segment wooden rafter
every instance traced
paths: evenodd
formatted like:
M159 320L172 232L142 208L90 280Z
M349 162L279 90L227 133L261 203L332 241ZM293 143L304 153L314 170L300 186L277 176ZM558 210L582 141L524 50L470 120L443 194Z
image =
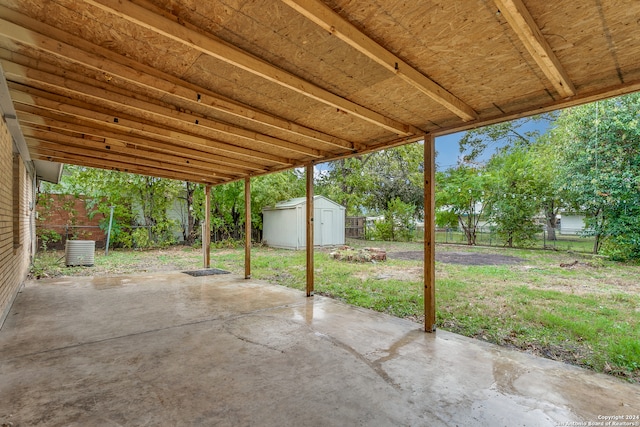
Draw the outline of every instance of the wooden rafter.
M400 135L422 134L423 132L409 124L399 122L346 99L273 65L219 39L212 35L199 32L177 22L156 14L145 8L126 0L85 0L86 2L120 18L175 41L204 54L227 63L310 98L352 115Z
M209 109L213 112L219 112L272 128L329 148L336 147L354 150L358 148L354 143L298 124L229 99L204 88L140 63L45 24L38 22L0 5L0 35L63 60L70 61L92 72L106 81L110 82L114 79L120 79L143 90L157 93L158 98L177 100L188 103L200 109ZM33 60L40 67L57 69L55 64L45 64L46 57ZM0 56L27 65L24 61L20 61L19 55L4 56Z
M552 84L558 93L564 98L573 96L577 93L574 85L526 7L521 0L493 0L501 13L522 42L529 53Z
M531 116L533 114L541 114L581 105L600 100L624 95L636 92L640 92L640 79L622 84L613 88L608 88L591 92L584 92L575 97L562 99L544 104L533 110L529 109L525 109L519 110L505 114L490 116L483 118L482 125L485 126ZM436 136L441 136L468 130L477 127L477 125L469 124L464 126L456 125L449 127L444 127L432 133Z
M60 151L67 151L66 147L75 148L85 148L95 151L96 154L108 159L110 155L121 156L125 156L130 159L143 159L142 165L148 158L168 165L175 165L175 170L186 172L191 170L196 174L205 174L205 176L212 176L228 180L240 177L236 175L228 173L224 171L229 169L208 162L149 151L127 146L114 140L97 141L90 138L62 134L52 131L30 128L24 128L23 131L25 138L30 138L44 143L55 144L59 146Z
M186 176L191 175L205 179L214 179L220 182L228 181L232 178L226 177L222 177L213 172L209 172L194 168L181 166L171 163L159 160L151 160L145 157L136 157L114 153L94 150L89 143L83 147L79 146L80 142L75 145L61 145L59 142L53 143L39 139L25 137L29 147L32 151L41 153L48 152L56 152L62 155L80 156L88 158L92 158L116 163L122 167L134 171L140 167L177 172Z
M88 156L61 152L56 150L46 150L44 149L36 151L34 148L33 155L34 159L66 163L95 168L147 175L156 177L211 184L216 185L226 182L212 177L197 177L191 173L185 174L169 169L164 169L144 166Z
M111 109L137 118L149 120L203 136L208 136L218 134L233 138L238 141L244 141L244 146L257 150L261 150L275 154L298 154L318 158L324 154L317 150L287 141L282 140L212 120L196 115L178 111L167 105L145 101L79 82L66 77L60 77L37 70L31 69L4 60L0 62L5 70L7 80L30 86L52 94L56 94Z
M253 162L264 160L277 164L286 165L293 165L292 160L271 154L240 147L210 139L187 132L173 129L146 121L136 120L112 111L107 111L95 105L90 105L13 83L9 83L11 95L18 111L23 111L22 105L26 105L41 109L47 109L53 112L60 111L64 113L81 117L85 120L96 121L103 124L108 123L123 132L127 132L144 137L163 140L170 142L180 141L186 146L195 146L200 149L213 150L238 158L245 158Z
M478 114L468 105L413 67L366 35L352 24L344 19L320 0L281 0L286 4L330 33L334 35L382 66L395 73L408 83L466 121L478 119Z
M105 145L120 146L148 151L152 153L157 153L191 161L202 162L214 165L220 171L225 173L245 175L256 173L266 172L269 170L263 166L248 163L198 150L138 137L131 135L114 132L110 130L95 128L93 123L87 122L80 124L66 122L51 118L44 119L46 112L41 111L39 115L22 112L18 113L18 119L26 133L30 129L44 130L58 133L83 135L103 140Z

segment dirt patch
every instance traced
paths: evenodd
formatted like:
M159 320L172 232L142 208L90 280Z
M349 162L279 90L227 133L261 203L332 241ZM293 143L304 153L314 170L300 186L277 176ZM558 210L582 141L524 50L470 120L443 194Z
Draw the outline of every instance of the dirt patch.
M367 280L390 280L413 281L417 281L421 280L423 274L423 270L422 266L418 267L409 267L411 268L400 267L384 266L384 267L369 271L364 272L354 273L354 276L364 281Z
M450 264L473 265L512 265L521 263L526 260L518 257L497 254L470 252L444 252L442 253L436 253L436 261ZM396 252L388 253L387 256L390 259L413 260L422 260L424 256L424 251L407 251L405 252Z

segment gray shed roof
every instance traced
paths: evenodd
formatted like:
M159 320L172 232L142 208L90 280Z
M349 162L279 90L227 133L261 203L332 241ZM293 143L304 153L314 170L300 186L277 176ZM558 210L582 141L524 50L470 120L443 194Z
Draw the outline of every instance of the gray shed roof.
M263 209L263 211L272 210L290 209L306 204L306 197L300 197L296 198L293 198L285 201L279 202L273 207L267 207ZM336 207L344 210L345 208L341 205L331 200L324 196L318 195L314 195L314 201L322 199L336 206Z

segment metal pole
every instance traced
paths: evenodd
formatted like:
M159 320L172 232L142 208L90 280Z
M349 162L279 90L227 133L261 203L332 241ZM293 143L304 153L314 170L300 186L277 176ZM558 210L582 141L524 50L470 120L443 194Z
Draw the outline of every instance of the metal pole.
M110 241L110 237L112 226L113 217L114 209L114 205L110 205L110 216L108 229L107 233L107 237L105 249L105 256L108 256L109 247Z

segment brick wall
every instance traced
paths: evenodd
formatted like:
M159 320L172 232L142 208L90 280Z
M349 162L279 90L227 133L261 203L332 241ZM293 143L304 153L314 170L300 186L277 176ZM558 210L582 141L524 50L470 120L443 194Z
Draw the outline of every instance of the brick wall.
M86 197L62 194L40 194L37 206L37 219L36 224L40 235L46 230L56 232L62 238L56 242L47 242L47 249L65 249L66 239L81 240L95 240L97 248L105 248L106 234L99 226L104 217L100 212L90 216ZM43 247L41 239L38 240L38 249Z
M32 213L30 208L33 204L32 181L21 158L13 153L13 143L5 122L0 119L0 192L0 327L4 321L11 304L27 275L33 252L33 242L34 230L32 224Z

